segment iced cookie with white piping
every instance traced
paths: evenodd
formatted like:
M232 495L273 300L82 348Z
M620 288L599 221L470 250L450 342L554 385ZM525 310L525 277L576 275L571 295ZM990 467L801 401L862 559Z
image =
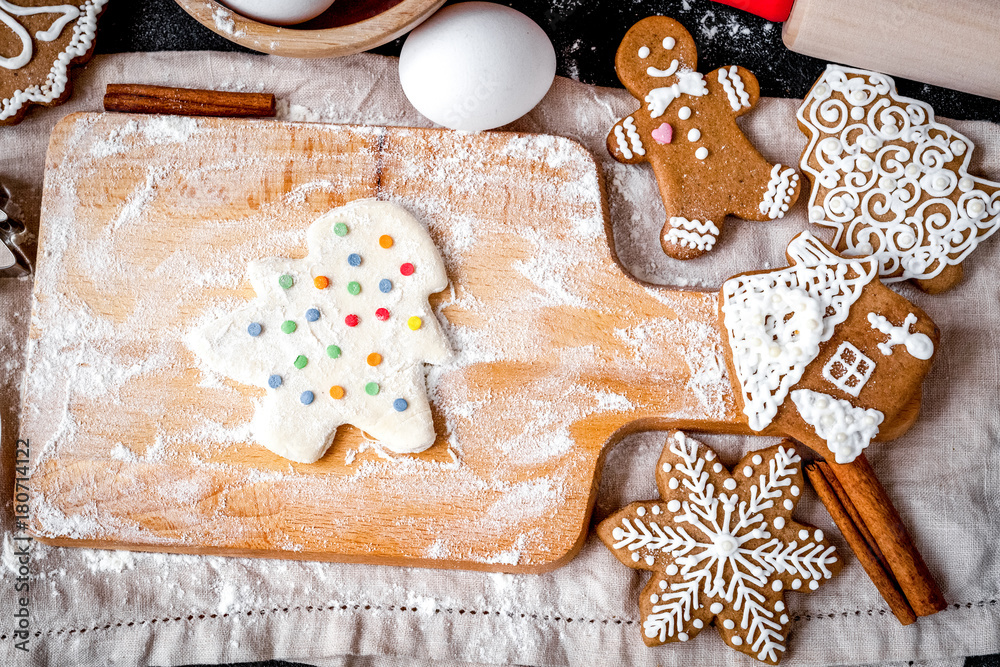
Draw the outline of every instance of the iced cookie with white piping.
M912 402L919 400L921 383L931 366L940 335L932 319L902 296L885 287L878 279L877 262L872 258L841 257L806 231L791 240L786 251L790 267L739 274L723 283L719 304L720 324L726 339L725 354L731 380L751 432L792 437L839 464L851 463L875 438L903 431L916 415Z
M78 0L56 5L49 0L19 0L16 4L7 0L0 0L0 20L5 26L0 34L0 125L12 125L20 122L30 105L52 106L64 102L71 95L70 67L87 62L92 55L98 19L107 4L107 0Z
M676 20L654 15L635 24L626 34L617 51L615 65L619 80L643 105L613 127L607 138L607 149L616 160L630 165L649 161L657 179L667 218L659 238L665 253L677 259L692 259L713 250L728 214L747 220L764 221L780 218L795 204L799 193L799 177L794 168L768 162L746 138L735 119L753 109L759 98L759 86L753 74L739 66L723 67L704 75L697 71L697 51L691 35Z
M791 619L785 592L812 592L839 572L842 561L822 531L791 518L804 487L800 458L791 441L746 455L731 472L718 459L716 453L698 441L679 431L670 433L654 471L660 499L633 503L598 524L597 534L620 562L636 570L648 570L653 573L639 595L643 641L650 646L693 640L707 625L713 625L728 646L767 664L777 664L788 650L787 636Z
M962 279L962 262L983 241L1000 229L1000 184L968 174L973 145L968 138L936 120L933 109L925 103L898 95L893 79L875 72L830 65L809 92L797 113L799 128L810 138L801 158L801 168L812 182L808 211L810 222L835 229L834 247L848 256L875 256L883 282L912 281L923 290L934 294L950 289Z

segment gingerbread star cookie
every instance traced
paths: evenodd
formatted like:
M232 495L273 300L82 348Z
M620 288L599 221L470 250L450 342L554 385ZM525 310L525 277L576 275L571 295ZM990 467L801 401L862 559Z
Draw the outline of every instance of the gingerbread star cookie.
M61 4L52 4L50 0L0 0L0 20L4 25L0 30L0 125L12 125L20 121L31 104L50 106L64 102L71 94L70 67L88 61L92 53L98 19L108 0L74 0Z
M757 222L780 218L797 201L800 180L794 169L765 161L736 124L736 118L751 110L759 99L759 86L753 74L739 66L722 67L705 75L697 72L697 51L691 35L675 20L657 15L638 22L626 34L616 54L616 71L625 88L644 105L614 126L607 138L607 149L618 162L633 164L649 161L656 176L666 212L666 221L659 238L666 254L678 259L692 259L710 251L716 245L726 214Z
M983 241L1000 229L1000 184L970 175L968 169L974 147L968 138L936 120L933 109L927 104L898 94L890 76L830 64L806 97L797 114L800 129L810 138L800 165L813 184L808 208L810 222L836 229L834 246L848 256L875 256L883 282L911 280L926 292L935 293L950 289L962 279L961 262Z
M639 597L643 640L650 646L693 639L705 627L712 624L730 647L768 664L777 664L786 650L790 619L785 600L786 590L811 592L839 572L842 563L821 530L794 521L791 517L804 485L799 460L791 441L747 455L730 474L710 448L678 431L670 434L654 471L661 499L634 503L598 524L598 536L624 565L653 573Z

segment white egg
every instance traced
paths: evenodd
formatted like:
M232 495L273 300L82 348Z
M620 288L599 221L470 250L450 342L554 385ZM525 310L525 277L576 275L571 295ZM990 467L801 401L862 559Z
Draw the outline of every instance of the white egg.
M453 129L474 131L490 129L510 123L530 111L545 95L554 80L556 64L555 52L550 40L538 25L522 13L502 5L484 2L466 2L444 8L410 33L402 49L399 64L400 80L404 93L418 111L434 122Z
M306 21L320 15L333 4L334 0L220 0L221 3L245 17L264 23L276 25L292 25Z

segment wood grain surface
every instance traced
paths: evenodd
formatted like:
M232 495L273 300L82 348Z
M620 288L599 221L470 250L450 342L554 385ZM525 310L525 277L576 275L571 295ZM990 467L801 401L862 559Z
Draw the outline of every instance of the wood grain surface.
M51 544L148 550L384 563L524 572L543 571L568 561L583 543L607 445L636 430L680 428L746 433L724 367L715 293L670 290L640 283L625 274L612 251L602 179L590 153L570 140L551 136L310 125L247 120L82 114L65 118L53 132L47 163L21 434L32 441L32 481L37 494L33 533ZM428 373L439 441L420 456L389 456L351 427L341 427L328 454L315 465L294 464L249 441L246 426L261 391L204 372L182 339L194 326L253 296L243 272L252 258L305 255L305 229L316 218L337 205L366 196L398 202L419 217L442 250L452 287L434 299L458 361Z

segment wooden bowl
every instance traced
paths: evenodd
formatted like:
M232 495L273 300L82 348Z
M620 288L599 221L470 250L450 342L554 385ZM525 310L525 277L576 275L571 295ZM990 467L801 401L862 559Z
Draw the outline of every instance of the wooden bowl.
M254 50L275 55L303 58L342 56L364 51L386 43L406 33L427 18L443 4L446 0L336 0L328 10L318 17L307 22L293 26L280 27L261 23L245 17L213 0L176 0L180 7L206 27L228 40Z

